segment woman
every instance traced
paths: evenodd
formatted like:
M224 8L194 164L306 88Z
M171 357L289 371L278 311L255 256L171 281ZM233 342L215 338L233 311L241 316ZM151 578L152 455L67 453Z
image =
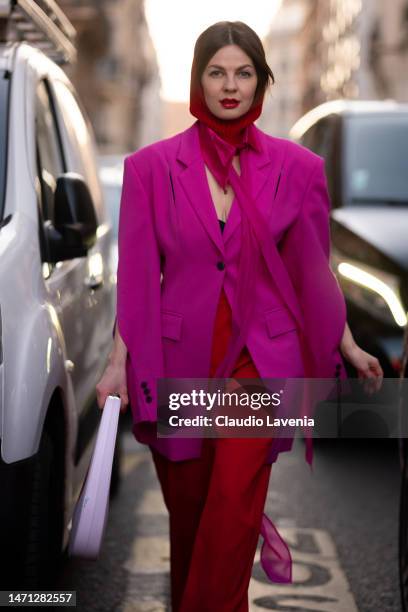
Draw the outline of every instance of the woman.
M109 364L97 387L98 403L101 408L108 393L120 393L123 411L130 401L135 439L150 446L170 518L172 608L178 612L227 612L248 610L248 587L260 529L264 538L261 562L271 581L291 582L291 560L288 548L263 511L271 468L279 453L291 447L272 444L271 438L157 438L156 382L160 378L280 378L345 376L342 356L357 368L360 376L380 381L383 373L377 360L357 346L346 323L344 298L329 265L329 204L323 158L288 140L269 136L253 125L261 113L264 94L274 79L258 35L244 23L224 21L207 28L196 40L191 76L190 111L198 120L184 132L141 149L126 158L120 213L117 303L117 325ZM309 437L306 458L311 463L311 441Z

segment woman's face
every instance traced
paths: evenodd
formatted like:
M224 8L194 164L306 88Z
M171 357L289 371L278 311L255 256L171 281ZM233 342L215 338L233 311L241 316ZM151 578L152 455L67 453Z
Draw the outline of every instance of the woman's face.
M253 101L257 85L257 74L251 58L237 45L227 45L218 50L209 61L203 73L201 80L205 101L210 111L220 119L231 119L238 118L249 110Z

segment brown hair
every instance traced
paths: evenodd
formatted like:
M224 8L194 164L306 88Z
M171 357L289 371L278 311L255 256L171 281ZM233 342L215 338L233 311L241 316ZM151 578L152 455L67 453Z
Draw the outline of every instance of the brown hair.
M254 98L254 103L256 103L260 94L264 94L269 84L269 79L273 85L275 81L273 73L266 60L265 53L261 40L254 30L242 21L220 21L206 28L199 36L196 41L194 48L194 54L191 72L191 85L194 91L200 85L203 72L211 58L219 49L227 45L235 44L241 48L251 59L254 65L257 75L257 86Z

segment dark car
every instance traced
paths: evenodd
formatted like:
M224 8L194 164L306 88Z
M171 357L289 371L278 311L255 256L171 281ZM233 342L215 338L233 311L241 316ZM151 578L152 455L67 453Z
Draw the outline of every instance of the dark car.
M346 298L349 325L358 344L380 360L385 377L399 377L401 367L403 330L407 322L408 298L408 105L389 101L336 100L320 105L299 119L290 131L289 137L325 158L327 180L332 206L331 219L332 265ZM350 376L354 375L352 367L347 364Z

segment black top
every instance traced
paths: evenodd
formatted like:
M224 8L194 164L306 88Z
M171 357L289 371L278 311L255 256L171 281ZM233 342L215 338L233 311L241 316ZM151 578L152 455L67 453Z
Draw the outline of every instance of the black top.
M222 220L219 219L220 229L221 227L221 232L223 232L225 225L226 222Z

